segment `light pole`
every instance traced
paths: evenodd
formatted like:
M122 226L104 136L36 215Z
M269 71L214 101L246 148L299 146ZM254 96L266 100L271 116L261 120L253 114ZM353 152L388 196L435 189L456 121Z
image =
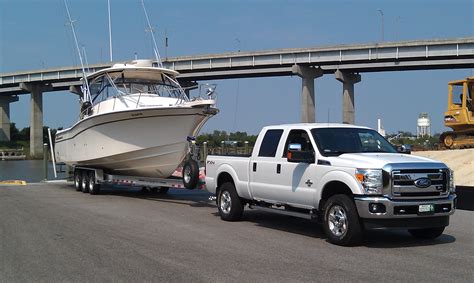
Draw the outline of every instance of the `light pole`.
M396 39L394 40L398 41L399 39L399 25L401 18L399 15L396 19Z
M235 42L236 40L238 47L237 45L238 49L237 47L238 51L236 52L240 52L240 39L239 38L235 38Z
M382 40L381 40L383 43L384 39L384 14L382 10L380 9L376 10L380 13L381 17L381 34Z

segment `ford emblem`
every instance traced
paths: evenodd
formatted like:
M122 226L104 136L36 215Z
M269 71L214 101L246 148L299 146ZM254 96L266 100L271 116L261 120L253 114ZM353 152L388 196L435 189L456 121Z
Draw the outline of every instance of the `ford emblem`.
M418 178L418 179L414 181L414 185L419 188L426 188L430 186L431 186L431 180L428 178Z

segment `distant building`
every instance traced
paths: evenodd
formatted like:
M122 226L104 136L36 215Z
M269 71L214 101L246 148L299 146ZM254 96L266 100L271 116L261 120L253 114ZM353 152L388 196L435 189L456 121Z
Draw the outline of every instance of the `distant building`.
M420 113L417 122L417 138L424 137L431 137L431 132L430 128L431 124L430 119L428 115L428 113Z
M386 135L386 133L384 127L382 125L380 117L377 121L377 126L378 124L377 130L379 134L385 137Z

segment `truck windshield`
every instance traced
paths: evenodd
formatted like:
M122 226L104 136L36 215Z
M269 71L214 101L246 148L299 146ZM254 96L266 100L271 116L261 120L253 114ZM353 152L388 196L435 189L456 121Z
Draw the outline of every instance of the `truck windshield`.
M365 153L378 152L395 153L397 152L393 146L383 137L377 132L371 129L351 128L316 128L311 130L311 132L318 147L323 156L337 156L346 153Z

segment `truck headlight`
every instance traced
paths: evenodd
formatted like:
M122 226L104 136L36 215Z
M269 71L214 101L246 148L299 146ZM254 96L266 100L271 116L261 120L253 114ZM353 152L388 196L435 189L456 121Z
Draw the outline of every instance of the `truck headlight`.
M450 169L449 170L449 189L451 193L455 193L454 175L454 171Z
M360 182L365 191L366 194L382 194L383 184L382 170L380 169L356 169L355 175L356 179Z

